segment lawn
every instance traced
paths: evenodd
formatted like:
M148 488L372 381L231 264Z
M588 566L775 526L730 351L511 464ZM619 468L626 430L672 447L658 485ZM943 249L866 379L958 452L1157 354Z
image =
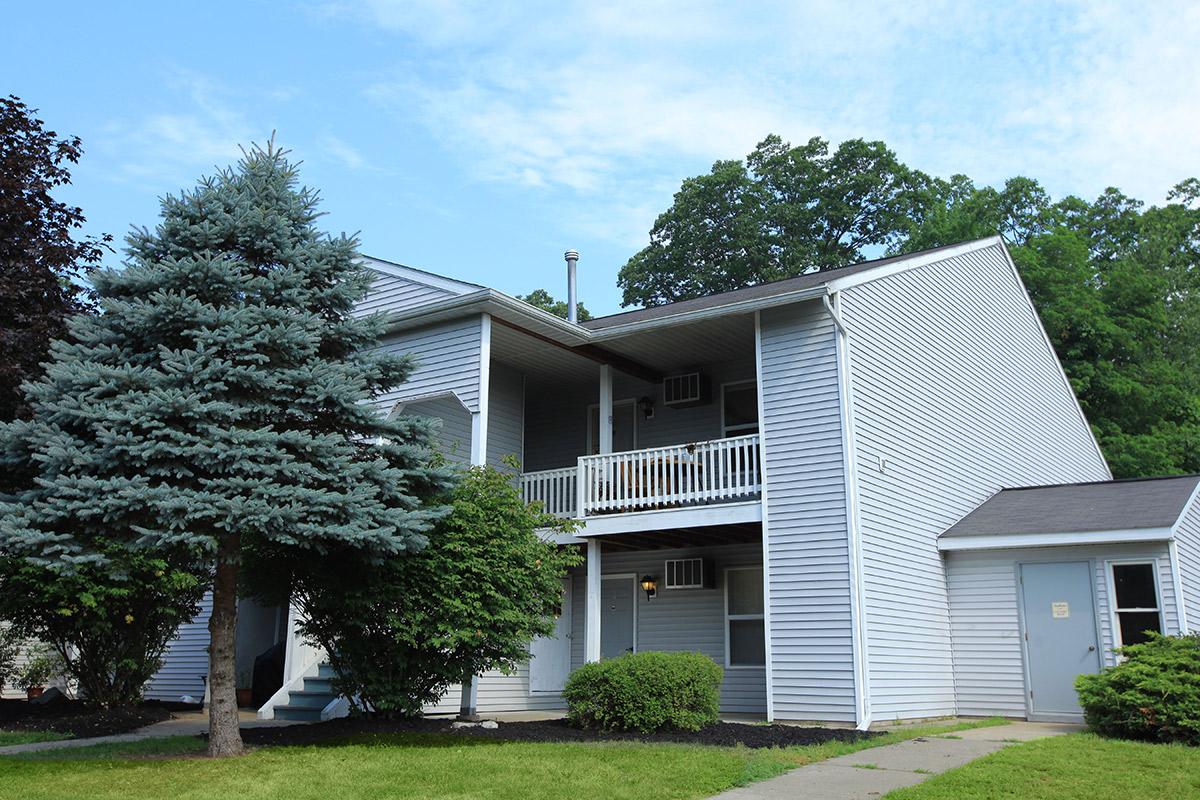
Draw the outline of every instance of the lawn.
M59 740L69 738L67 735L50 731L14 731L0 730L0 747L38 742Z
M132 800L169 796L174 800L235 796L247 800L286 797L290 800L369 800L375 798L493 798L519 800L530 798L701 798L735 786L773 776L796 766L868 747L967 726L911 727L863 742L763 750L672 744L612 743L539 743L501 742L445 735L403 735L368 737L326 746L263 748L236 759L217 761L185 757L203 749L198 739L178 737L64 751L53 757L50 753L0 759L0 799L43 800L73 798Z
M1065 800L1167 800L1200 797L1200 748L1101 739L1091 734L1075 734L1045 739L1006 748L990 756L934 778L923 784L889 793L886 800Z

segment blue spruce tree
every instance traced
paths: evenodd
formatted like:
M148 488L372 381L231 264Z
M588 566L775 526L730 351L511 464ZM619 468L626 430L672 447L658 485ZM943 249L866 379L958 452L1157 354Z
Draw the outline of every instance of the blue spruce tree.
M209 755L223 756L241 753L234 680L236 598L242 554L253 550L322 552L354 546L388 558L422 548L428 527L447 510L435 503L449 485L449 473L431 465L428 427L414 419L384 419L368 401L406 379L411 363L375 350L383 319L352 313L369 284L350 237L326 237L316 228L318 196L298 186L296 170L272 144L250 150L237 167L201 181L193 191L162 200L162 220L154 230L136 229L129 237L125 269L94 274L101 314L74 318L69 341L55 343L45 379L26 388L35 419L7 424L0 432L9 466L33 470L36 486L0 504L0 548L61 569L112 562L112 548L176 554L183 550L214 571L209 680L211 705Z

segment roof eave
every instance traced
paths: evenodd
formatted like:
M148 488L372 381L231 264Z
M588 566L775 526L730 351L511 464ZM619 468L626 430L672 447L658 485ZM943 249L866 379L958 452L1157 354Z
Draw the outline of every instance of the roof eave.
M1146 542L1163 542L1172 540L1174 536L1172 527L1100 531L971 535L944 535L938 539L938 549L943 552L1025 548L1055 546L1115 544Z

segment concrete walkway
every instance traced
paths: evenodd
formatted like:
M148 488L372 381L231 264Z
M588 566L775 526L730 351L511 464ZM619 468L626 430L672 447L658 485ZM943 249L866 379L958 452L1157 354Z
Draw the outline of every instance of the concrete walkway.
M782 800L787 797L802 800L876 800L892 790L917 784L931 777L997 751L1013 743L1076 732L1082 728L1074 725L1015 722L1007 725L961 731L946 735L958 738L923 737L891 745L869 749L798 768L778 777L720 794L713 800Z
M90 738L61 740L0 747L0 756L40 751L82 747L103 744L130 742L153 738L182 735L197 735L208 731L208 714L203 711L190 712L176 712L172 719L150 725L131 733ZM241 728L302 724L293 721L275 720L259 720L253 711L240 711L239 716Z

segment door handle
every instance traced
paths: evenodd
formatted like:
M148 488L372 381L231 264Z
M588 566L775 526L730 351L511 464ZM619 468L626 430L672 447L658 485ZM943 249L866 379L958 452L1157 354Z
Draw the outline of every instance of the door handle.
M1096 649L1097 648L1093 645L1088 647L1088 651L1090 652L1094 652Z

